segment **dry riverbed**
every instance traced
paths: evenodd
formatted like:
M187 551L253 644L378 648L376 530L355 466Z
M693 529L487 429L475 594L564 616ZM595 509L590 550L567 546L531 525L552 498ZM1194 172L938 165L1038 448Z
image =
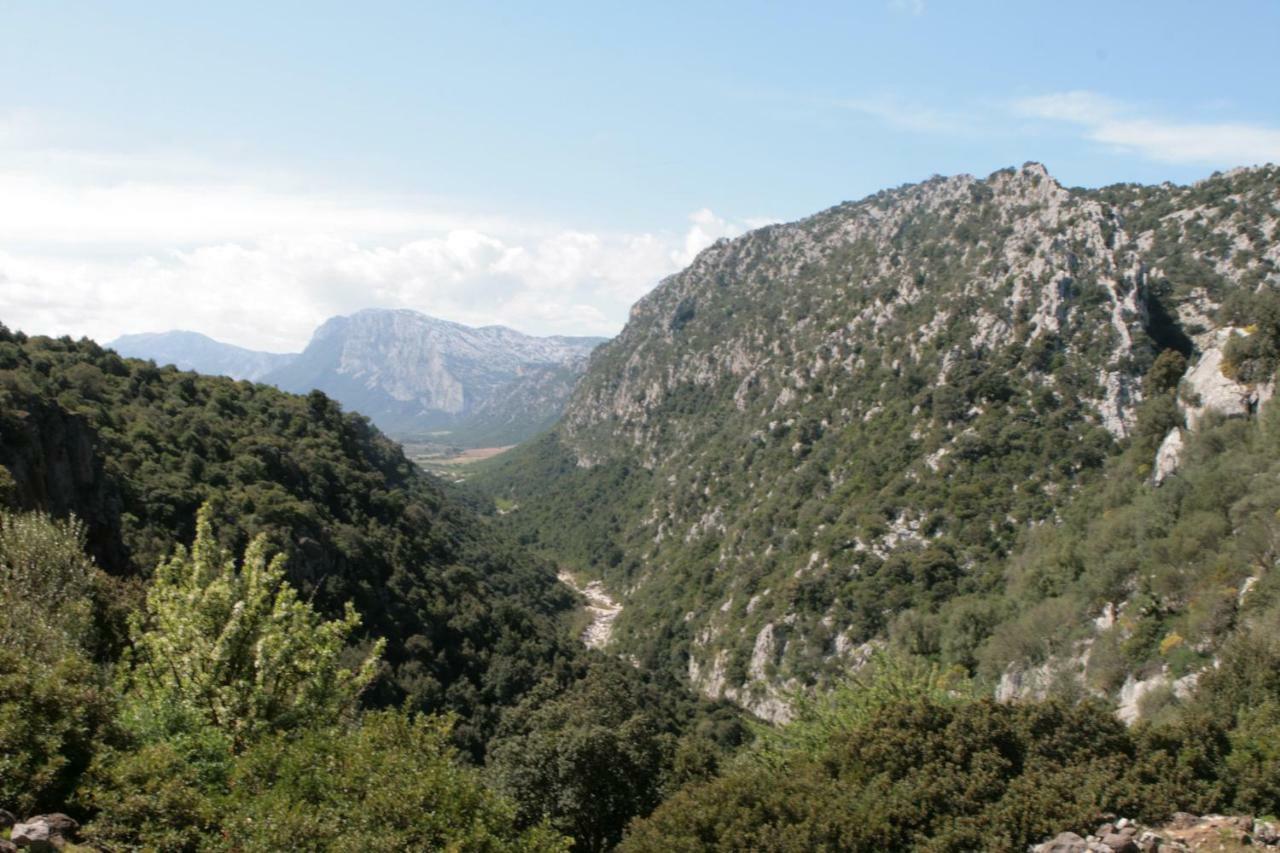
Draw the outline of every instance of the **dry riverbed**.
M574 576L565 571L561 571L558 576L559 580L572 588L587 599L586 611L592 619L581 635L582 642L589 648L601 649L607 645L611 636L613 623L624 607L615 601L607 592L600 581L592 581L584 586L580 585Z

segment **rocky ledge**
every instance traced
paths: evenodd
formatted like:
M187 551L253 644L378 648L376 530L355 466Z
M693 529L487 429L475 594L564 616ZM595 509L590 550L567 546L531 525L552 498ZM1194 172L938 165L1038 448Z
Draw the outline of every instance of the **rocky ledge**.
M1215 815L1197 816L1185 813L1176 813L1171 820L1159 827L1148 827L1124 818L1103 824L1086 837L1070 832L1064 832L1047 841L1030 848L1031 853L1160 853L1200 851L1242 851L1248 849L1280 849L1280 830L1275 823L1249 817Z

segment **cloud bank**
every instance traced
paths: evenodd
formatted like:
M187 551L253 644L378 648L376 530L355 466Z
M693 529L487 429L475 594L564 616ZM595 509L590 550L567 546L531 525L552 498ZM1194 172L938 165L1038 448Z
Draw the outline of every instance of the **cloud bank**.
M51 149L3 151L17 133L0 134L0 322L34 333L88 335L104 341L131 332L192 329L241 346L278 351L298 351L323 319L369 307L408 308L473 325L502 324L537 334L615 334L634 301L716 239L743 233L750 224L730 222L704 209L667 232L612 233L457 214L401 200L372 200L312 192L279 190L157 157L133 159ZM84 168L95 159L110 167Z

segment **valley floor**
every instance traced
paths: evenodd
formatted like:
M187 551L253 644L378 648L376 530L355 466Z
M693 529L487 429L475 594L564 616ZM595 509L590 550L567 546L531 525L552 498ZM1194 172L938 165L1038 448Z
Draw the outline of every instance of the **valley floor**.
M589 648L604 648L608 643L611 636L613 623L623 610L623 606L610 596L600 581L592 581L582 587L568 571L561 571L558 576L559 580L572 588L587 599L588 603L586 609L592 619L581 635L582 642Z

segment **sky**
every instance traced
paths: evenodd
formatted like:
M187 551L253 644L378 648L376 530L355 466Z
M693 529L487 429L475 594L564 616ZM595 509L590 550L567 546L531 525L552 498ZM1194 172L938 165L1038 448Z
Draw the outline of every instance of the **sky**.
M112 339L122 334L188 328L255 350L298 351L324 318L372 307L407 308L474 325L499 323L535 334L616 334L633 303L713 241L936 174L986 174L1030 160L1041 161L1064 186L1097 186L1120 181L1187 183L1235 166L1280 162L1280 2L1001 2L925 0L765 3L359 2L0 2L0 323L32 333Z

